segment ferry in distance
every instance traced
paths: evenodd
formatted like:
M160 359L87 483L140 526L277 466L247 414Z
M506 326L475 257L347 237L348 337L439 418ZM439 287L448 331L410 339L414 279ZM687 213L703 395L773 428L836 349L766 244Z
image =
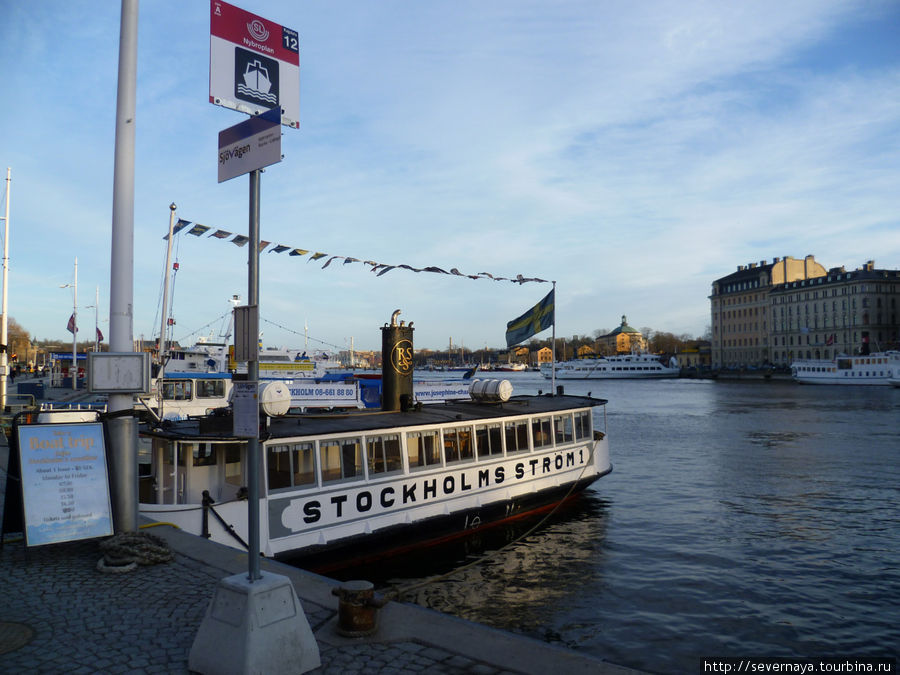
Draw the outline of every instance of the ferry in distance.
M642 353L577 359L556 363L555 379L643 379L674 378L680 376L680 369L676 364L673 356L668 365L663 364L658 356ZM548 379L553 378L553 364L543 363L540 368L542 375Z
M867 385L888 386L892 384L892 379L900 378L900 351L888 351L861 355L850 356L842 354L830 359L795 360L791 365L792 376L795 381L805 384L854 385Z

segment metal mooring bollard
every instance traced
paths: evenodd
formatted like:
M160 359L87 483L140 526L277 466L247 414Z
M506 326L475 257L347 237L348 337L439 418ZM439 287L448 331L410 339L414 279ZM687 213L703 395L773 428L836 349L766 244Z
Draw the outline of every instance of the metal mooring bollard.
M344 636L351 637L360 637L372 634L376 629L376 610L386 604L388 600L382 597L376 597L373 584L367 581L354 580L345 582L338 587L332 589L332 594L339 598L338 619L337 632Z

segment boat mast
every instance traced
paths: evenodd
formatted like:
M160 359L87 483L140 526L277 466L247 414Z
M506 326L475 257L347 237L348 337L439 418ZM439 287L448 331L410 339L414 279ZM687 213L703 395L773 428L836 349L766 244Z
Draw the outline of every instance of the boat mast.
M11 168L7 167L4 226L3 255L2 265L3 269L2 276L2 318L0 318L0 410L5 410L7 398L8 343L8 310L7 306L8 296L8 256L9 222L10 193L11 179Z
M170 216L166 258L164 270L164 280L162 304L162 314L158 352L158 362L157 389L159 418L163 419L163 383L165 367L165 355L166 349L165 344L167 328L169 273L174 232L174 221L177 205L173 202L170 206Z

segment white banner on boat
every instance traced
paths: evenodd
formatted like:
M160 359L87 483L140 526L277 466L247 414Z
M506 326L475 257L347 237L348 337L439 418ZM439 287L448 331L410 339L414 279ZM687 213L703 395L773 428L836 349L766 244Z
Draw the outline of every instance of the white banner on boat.
M340 383L294 380L286 382L291 395L291 407L296 408L360 408L365 407L361 401L358 383Z
M472 381L414 381L413 386L415 400L424 403L439 402L448 400L463 399L470 399L469 387Z

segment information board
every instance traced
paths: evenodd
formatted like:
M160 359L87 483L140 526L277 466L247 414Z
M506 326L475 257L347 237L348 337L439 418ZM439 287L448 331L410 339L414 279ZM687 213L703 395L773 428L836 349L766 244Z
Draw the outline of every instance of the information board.
M20 463L25 538L27 547L113 535L106 456L102 423L59 424L21 425L16 428Z
M259 384L255 381L235 381L233 385L232 393L233 415L233 433L236 438L256 438L259 434Z
M254 115L276 107L281 108L281 124L299 129L299 39L297 31L285 27L219 0L210 0L210 84L209 99L211 103Z

